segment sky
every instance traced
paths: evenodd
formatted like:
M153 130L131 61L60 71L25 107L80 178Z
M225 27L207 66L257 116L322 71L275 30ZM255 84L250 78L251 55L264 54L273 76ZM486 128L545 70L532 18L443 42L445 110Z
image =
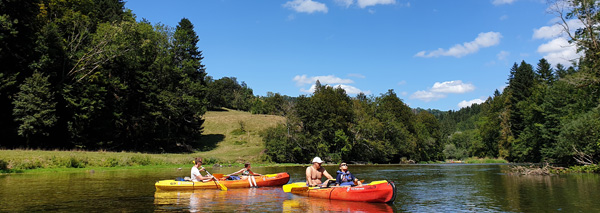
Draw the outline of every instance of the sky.
M207 69L207 74L216 79L224 77L236 77L239 82L244 82L253 89L254 95L266 96L268 92L295 97L302 95L311 95L317 80L323 85L344 88L349 96L354 97L360 92L377 97L391 89L411 108L454 110L484 101L497 90L502 91L506 84L512 65L524 61L535 66L543 57L553 64L571 65L570 61L579 57L575 47L568 43L568 39L552 6L544 0L463 0L457 1L437 0L203 0L126 0L125 7L132 10L138 20L146 19L153 24L163 24L174 28L183 17L191 21L200 40L197 45L204 55L203 63ZM572 29L580 25L574 21L568 21Z

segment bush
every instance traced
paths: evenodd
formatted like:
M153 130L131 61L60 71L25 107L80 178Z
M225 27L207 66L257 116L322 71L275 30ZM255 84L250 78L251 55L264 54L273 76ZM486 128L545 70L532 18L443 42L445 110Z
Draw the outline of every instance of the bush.
M129 165L151 165L152 163L152 162L149 156L136 155L131 157Z
M455 159L460 160L466 157L467 153L466 149L457 148L454 144L446 144L444 148L443 153L446 159Z
M8 162L4 161L5 160L0 159L0 171L6 171L10 170L8 168Z
M575 166L569 167L569 170L573 172L586 173L600 173L600 165L596 164L591 164L593 165Z

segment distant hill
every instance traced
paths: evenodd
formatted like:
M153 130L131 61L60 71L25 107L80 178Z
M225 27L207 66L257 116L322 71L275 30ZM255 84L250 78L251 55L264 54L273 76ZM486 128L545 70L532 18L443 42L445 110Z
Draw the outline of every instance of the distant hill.
M204 131L201 141L202 146L198 147L201 151L195 154L201 157L218 159L221 162L236 162L240 163L247 162L260 162L262 154L265 148L260 132L279 123L285 123L285 118L281 116L267 115L258 115L247 112L225 109L222 111L209 111L205 114Z

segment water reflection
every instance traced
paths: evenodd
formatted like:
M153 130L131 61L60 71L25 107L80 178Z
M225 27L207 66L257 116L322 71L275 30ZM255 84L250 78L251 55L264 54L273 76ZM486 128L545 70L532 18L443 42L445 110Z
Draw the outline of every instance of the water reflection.
M283 203L283 212L394 212L393 205L384 203L372 203L356 202L335 200L331 200L315 198L310 198L300 197L294 196L294 199L286 200Z
M219 212L319 212L323 211L344 212L389 212L393 211L410 212L600 212L600 174L570 174L550 177L530 176L510 176L505 174L506 165L372 165L368 166L353 166L352 171L360 179L364 179L368 182L376 180L393 180L397 188L397 198L393 205L340 201L305 197L284 193L280 187L255 188L220 190L172 191L156 191L154 185L155 181L180 176L189 175L189 171L179 171L175 169L153 170L143 170L129 169L117 171L103 171L89 172L0 175L0 212L29 212L33 211L86 212ZM257 173L268 174L286 171L290 173L291 182L303 181L306 166L291 166L289 167L255 168ZM238 168L223 168L213 173L231 173ZM337 166L326 167L331 174L337 170Z
M285 193L278 187L268 187L264 188L253 188L231 189L227 191L215 190L174 191L156 191L154 203L157 211L182 211L182 210L194 212L219 211L261 211L265 212L272 211L280 211L283 201L288 199L289 195Z

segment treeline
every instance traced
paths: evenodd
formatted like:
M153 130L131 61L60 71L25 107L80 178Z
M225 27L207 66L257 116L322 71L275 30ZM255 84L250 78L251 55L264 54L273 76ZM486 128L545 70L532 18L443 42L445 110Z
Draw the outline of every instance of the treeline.
M599 109L600 97L599 73L587 68L588 64L581 64L578 69L573 67L565 68L559 64L553 69L545 59L541 59L535 69L529 64L522 62L513 66L508 79L509 84L502 93L496 91L493 97L488 98L484 103L466 108L459 111L440 115L440 123L451 123L447 126L454 126L457 131L451 134L444 151L447 158L460 158L468 156L487 157L499 157L515 162L543 162L569 164L590 164L597 163L600 158L600 113ZM461 115L467 115L466 119Z
M56 0L30 1L2 0L3 26L0 38L2 72L0 76L2 83L0 99L2 147L54 148L65 148L150 151L156 152L188 150L193 143L198 142L202 132L202 116L207 109L207 88L205 67L201 64L202 52L195 46L199 40L189 20L183 18L175 29L162 25L153 26L147 21L136 21L131 11L125 11L124 2L119 0L85 1L80 0L62 1Z
M206 111L224 107L257 113L283 115L282 102L291 98L271 93L266 97L256 97L247 85L233 77L214 79L206 74L202 53L197 46L199 39L191 22L184 17L175 28L159 24L153 25L145 20L137 21L132 11L126 10L124 0L85 1L81 0L1 0L0 5L0 122L0 148L23 148L104 150L121 151L170 152L193 151L195 147L201 147L203 116Z
M568 29L567 20L577 19L583 23L582 27L568 34L571 43L577 46L579 52L585 55L568 68L560 64L553 67L544 59L539 60L535 67L523 61L519 64L515 63L509 72L508 85L502 92L497 91L483 103L459 110L440 114L438 118L443 126L451 133L443 151L447 158L460 158L468 156L489 157L499 157L515 162L542 162L566 164L597 164L600 158L600 47L598 30L600 22L597 0L576 0L566 2L572 11L567 12L560 11L564 29Z
M508 86L501 91L496 90L485 102L455 111L444 112L437 110L411 109L402 102L392 90L378 97L367 97L361 94L354 98L348 97L341 88L333 88L319 85L312 96L301 96L289 109L287 123L266 131L265 138L269 159L278 162L308 162L311 157L320 156L331 162L352 161L382 163L399 163L407 160L422 161L476 157L502 158L514 162L542 162L568 164L596 164L600 159L600 36L600 19L597 0L577 0L561 2L570 5L570 12L560 11L563 27L570 30L567 20L578 19L583 23L582 27L568 34L570 40L584 56L577 60L569 67L559 64L553 67L543 58L534 66L523 61L513 65L508 76Z
M201 142L203 115L208 108L222 106L247 109L254 99L252 91L243 84L237 89L240 84L233 78L214 80L208 76L202 62L203 56L197 45L199 39L191 22L185 18L174 28L158 24L153 26L147 21L136 21L133 13L125 9L123 0L84 1L80 0L34 0L30 1L4 0L0 2L0 62L2 69L0 76L0 134L3 138L0 143L0 147L7 148L77 149L96 150L101 149L118 151L123 150L158 152L189 151ZM216 93L229 91L235 89L233 104L216 97L226 96ZM249 99L244 104L239 101Z
M360 94L353 98L349 97L343 89L322 85L317 81L314 93L310 96L299 96L285 111L286 123L267 130L263 135L269 159L276 162L288 162L305 163L315 156L319 156L330 162L348 161L382 163L406 161L425 161L442 160L443 139L438 121L431 113L424 111L417 113L409 107L391 90L378 97L368 97L364 94Z

